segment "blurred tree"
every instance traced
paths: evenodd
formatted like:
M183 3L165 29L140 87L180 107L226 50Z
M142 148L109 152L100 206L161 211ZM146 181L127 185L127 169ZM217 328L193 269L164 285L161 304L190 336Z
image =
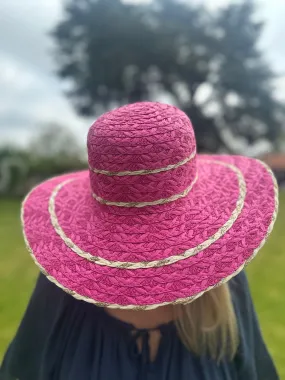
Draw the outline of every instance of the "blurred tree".
M83 169L87 169L87 164L82 147L78 142L76 138L69 129L58 124L52 122L44 126L44 128L32 141L29 147L30 161L30 172L34 175L40 176L44 178L51 175L61 174L66 172Z
M63 160L69 160L78 159L82 158L82 148L73 134L69 129L55 122L51 122L43 126L45 127L41 130L30 143L30 149L31 154L37 157L58 159Z
M71 81L73 89L68 93L78 113L84 115L96 115L116 105L143 100L168 99L186 112L194 123L199 149L210 151L226 150L234 152L236 147L248 146L260 139L268 139L276 143L279 132L282 118L284 123L284 108L274 99L272 81L274 75L264 60L258 46L258 41L263 24L255 19L255 9L253 1L245 0L240 3L231 4L214 13L210 13L203 7L176 0L155 0L147 4L133 4L118 0L66 0L64 19L54 28L53 35L57 48L58 73L61 78Z
M69 172L87 169L88 165L85 155L81 146L78 142L76 138L69 129L55 123L48 123L34 138L28 147L24 149L10 146L6 147L0 147L0 196L23 196L34 186L47 178Z
M0 148L0 196L4 195L9 196L17 195L21 193L21 189L27 175L28 170L27 159L27 154L23 151L14 147L4 147L6 146Z

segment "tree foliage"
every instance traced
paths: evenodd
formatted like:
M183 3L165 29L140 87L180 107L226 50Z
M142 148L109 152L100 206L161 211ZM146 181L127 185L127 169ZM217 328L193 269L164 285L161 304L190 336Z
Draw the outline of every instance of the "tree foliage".
M78 161L82 156L82 146L78 142L75 135L72 132L67 126L63 126L55 122L50 122L43 126L43 127L30 143L29 150L37 159L40 158L51 159L61 161Z
M248 0L238 3L233 3L213 13L202 7L176 0L154 0L150 3L141 5L112 0L70 0L66 2L64 17L53 30L53 37L56 43L58 74L62 78L72 82L72 90L68 93L78 113L82 115L97 115L115 105L144 100L168 99L186 112L194 123L199 148L207 151L232 150L224 137L224 131L230 131L232 139L242 137L248 145L263 137L273 142L277 140L284 114L284 108L275 100L272 82L274 76L258 47L259 38L264 24L256 20L254 3Z
M45 179L68 172L80 170L85 170L89 167L81 147L76 138L68 128L52 122L45 125L34 138L28 147L23 148L11 147L0 147L0 196L23 196L34 186Z

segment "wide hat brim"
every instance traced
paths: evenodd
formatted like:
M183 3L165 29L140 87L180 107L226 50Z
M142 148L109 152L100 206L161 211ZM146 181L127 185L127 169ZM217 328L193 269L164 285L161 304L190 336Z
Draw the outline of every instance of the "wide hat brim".
M33 189L24 200L22 208L22 222L25 241L32 258L48 279L76 298L105 307L136 309L149 309L168 304L189 303L207 291L226 282L241 271L255 256L271 233L277 215L278 203L278 188L271 170L259 160L236 156L205 156L197 155L198 180L187 196L169 203L138 208L101 205L92 196L89 183L89 172L74 173L50 179Z

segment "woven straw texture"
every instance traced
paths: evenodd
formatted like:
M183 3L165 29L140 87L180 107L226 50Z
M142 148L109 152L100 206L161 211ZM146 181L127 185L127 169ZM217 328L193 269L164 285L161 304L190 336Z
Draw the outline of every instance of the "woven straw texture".
M102 116L91 127L88 136L89 171L60 176L45 182L32 190L23 203L22 220L25 241L34 261L48 278L76 298L102 306L141 309L149 309L170 303L185 303L190 302L212 288L228 280L236 274L253 258L269 236L276 218L278 206L278 192L276 182L270 170L262 163L256 160L237 156L197 156L194 132L191 123L185 114L174 107L157 103L139 103L120 108Z

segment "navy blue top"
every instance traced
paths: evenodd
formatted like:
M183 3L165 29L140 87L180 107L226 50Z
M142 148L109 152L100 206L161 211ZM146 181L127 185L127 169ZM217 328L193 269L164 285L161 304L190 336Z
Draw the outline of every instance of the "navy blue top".
M199 357L188 351L179 339L172 323L160 327L162 337L155 361L151 363L148 357L148 330L137 330L134 336L134 327L111 316L103 309L73 298L48 281L44 276L40 275L26 312L15 337L11 343L4 358L0 372L0 380L143 380L277 380L278 376L270 356L263 341L249 291L245 273L241 273L229 283L239 326L240 344L238 353L233 361L225 360L219 363L206 357ZM141 336L143 341L141 353L137 349L136 339Z

